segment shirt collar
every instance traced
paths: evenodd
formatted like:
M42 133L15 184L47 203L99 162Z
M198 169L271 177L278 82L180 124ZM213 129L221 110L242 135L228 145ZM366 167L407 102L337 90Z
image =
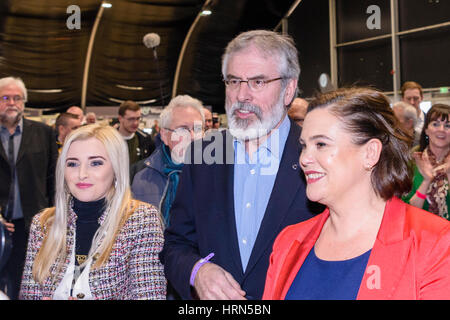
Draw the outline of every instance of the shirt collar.
M13 134L21 134L23 131L23 118L21 118L18 123ZM7 131L9 135L9 131L5 126L1 125L0 125L1 132Z

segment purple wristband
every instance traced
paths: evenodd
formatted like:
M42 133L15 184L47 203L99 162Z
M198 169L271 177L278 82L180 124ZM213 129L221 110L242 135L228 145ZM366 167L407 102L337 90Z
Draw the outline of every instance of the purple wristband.
M194 286L194 281L197 273L201 266L202 266L205 264L211 262L209 261L214 255L214 253L210 253L209 255L204 258L200 259L199 262L197 262L193 269L191 273L190 281L190 285L193 286Z

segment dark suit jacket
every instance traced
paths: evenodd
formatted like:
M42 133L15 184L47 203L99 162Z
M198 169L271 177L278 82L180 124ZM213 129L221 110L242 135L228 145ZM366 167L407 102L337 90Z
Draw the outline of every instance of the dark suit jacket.
M16 162L16 167L18 178L21 202L26 228L30 226L32 218L36 213L42 209L53 205L55 178L54 174L58 153L54 131L48 126L42 123L26 119L23 119L23 129L21 142ZM3 147L0 146L0 205L5 209L8 199L11 178L9 162Z
M182 171L176 197L171 210L171 226L165 230L165 244L160 256L165 268L166 276L183 299L192 299L189 282L190 276L193 267L198 260L212 252L216 255L210 260L228 271L239 283L249 299L261 299L272 246L277 235L284 227L307 219L313 216L307 207L307 201L305 193L305 184L299 164L300 145L298 141L301 129L291 121L291 128L286 143L273 189L247 268L244 272L241 262L237 236L234 208L233 180L234 174L234 158L233 139L228 132L216 133L209 143L205 137L200 149L193 144L193 161L198 162L202 152L213 155L216 159L215 163L207 164L204 157L200 164L186 164ZM215 147L230 151L222 154L212 151Z

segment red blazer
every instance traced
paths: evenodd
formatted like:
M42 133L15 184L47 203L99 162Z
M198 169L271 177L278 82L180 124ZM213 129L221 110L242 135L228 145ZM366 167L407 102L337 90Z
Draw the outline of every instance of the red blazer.
M403 300L422 299L450 299L450 222L444 219L418 208L408 205L396 197L387 202L381 225L375 242L358 292L357 299L399 299ZM279 235L275 241L270 259L270 265L268 270L263 298L271 300L284 299L301 266L318 238L324 224L330 215L327 208L322 214L301 223L287 227Z

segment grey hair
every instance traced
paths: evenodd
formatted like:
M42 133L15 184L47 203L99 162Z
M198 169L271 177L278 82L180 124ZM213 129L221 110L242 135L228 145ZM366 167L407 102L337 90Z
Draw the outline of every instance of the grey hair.
M28 97L26 87L22 79L17 77L5 77L0 79L0 89L10 85L16 85L22 92L24 100L24 102L26 102Z
M173 112L174 108L188 108L190 107L196 109L200 114L202 118L202 125L204 126L205 121L203 107L204 107L201 101L192 97L188 95L178 95L172 99L169 103L160 114L160 126L163 128L168 128L172 122Z
M288 79L293 79L298 80L300 73L300 67L298 57L298 52L295 46L294 40L290 36L267 30L254 30L241 33L228 44L222 57L222 74L225 79L226 77L229 58L235 53L253 46L260 50L264 55L278 57L279 61L279 70L281 77Z
M393 109L395 108L399 108L403 110L403 116L408 120L412 119L413 121L414 126L416 125L418 120L417 113L415 107L405 102L401 101L398 102L397 102L393 105Z

